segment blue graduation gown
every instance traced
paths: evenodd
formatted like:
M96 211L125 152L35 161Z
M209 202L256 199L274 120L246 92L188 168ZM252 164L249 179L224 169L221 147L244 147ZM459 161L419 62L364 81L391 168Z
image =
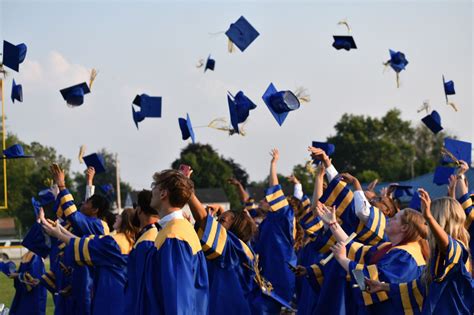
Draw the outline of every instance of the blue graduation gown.
M254 296L259 293L259 288L255 285L253 268L254 262L254 255L248 245L235 236L232 232L228 231L218 222L212 216L208 216L206 222L205 229L199 228L198 233L207 262L207 266L209 278L209 314L226 314L230 315L235 314L250 314L254 300Z
M469 245L471 256L472 258L472 254L474 251L474 223L473 225L474 217L474 206L471 198L469 194L464 194L461 198L457 199L462 206L465 211L466 217L466 219L465 226L468 231L470 235L470 240ZM474 268L474 259L471 259L471 270L473 270Z
M123 313L124 306L127 258L132 246L121 232L113 235L103 236L98 237L94 235L80 238L73 238L66 248L65 255L65 259L68 264L76 264L80 266L86 265L95 267L93 283L93 289L92 314L110 314L115 313L119 314Z
M32 252L27 252L22 258L18 271L20 277L14 280L14 286L16 290L9 314L14 315L25 315L29 314L34 315L40 315L45 314L46 304L46 297L47 293L45 288L40 285L33 287L20 281L20 279L28 279L28 275L38 280L44 272L44 264L42 258Z
M145 278L148 276L145 273L145 267L146 259L152 248L154 248L155 240L159 231L155 224L151 224L142 230L132 250L129 255L127 265L127 282L125 290L125 309L124 314L139 314L150 313L151 309L147 311L143 308L148 304L145 302L146 294Z
M206 261L199 239L192 225L186 219L173 219L158 233L155 244L148 255L145 270L146 280L146 305L144 314L208 314L209 285Z
M286 301L292 301L295 290L295 276L292 271L288 268L287 262L293 265L296 265L296 255L294 249L294 236L295 222L294 211L288 203L280 185L276 185L266 190L266 199L271 208L268 214L259 227L258 238L255 246L255 250L259 255L259 259L263 277L271 283L276 294ZM271 299L267 299L266 307L266 311L270 313L280 313L281 304Z
M72 195L67 189L64 189L58 194L55 205L57 216L70 224L72 233L79 237L93 235L105 235L109 234L109 228L105 221L97 218L87 216L78 211ZM91 313L92 307L93 283L92 279L94 271L92 267L85 265L75 265L72 271L71 277L72 291L72 295L68 298L72 304L71 307L75 314L86 315ZM60 250L64 249L65 244L60 244Z
M426 265L426 261L423 257L419 243L415 242L395 246L388 250L380 260L375 264L369 264L372 255L378 250L391 245L390 243L385 243L378 246L364 246L362 243L352 242L347 245L348 251L348 257L351 261L349 264L350 275L354 285L356 282L351 271L355 269L363 271L365 277L375 280L391 283L399 283L412 281L420 277ZM390 298L386 292L378 292L374 294L363 292L358 288L353 288L353 295L356 300L362 313L365 311L369 314L382 314L387 315L394 314L403 314L404 306L402 299Z

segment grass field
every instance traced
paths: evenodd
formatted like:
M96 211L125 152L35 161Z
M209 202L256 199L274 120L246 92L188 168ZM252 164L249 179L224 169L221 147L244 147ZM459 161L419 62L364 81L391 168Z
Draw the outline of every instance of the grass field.
M8 278L2 273L0 273L0 304L5 304L5 306L9 308L14 297L15 291L13 284L13 280ZM46 314L54 314L54 304L52 298L51 293L47 292L47 299ZM45 263L46 270L49 270L49 259Z

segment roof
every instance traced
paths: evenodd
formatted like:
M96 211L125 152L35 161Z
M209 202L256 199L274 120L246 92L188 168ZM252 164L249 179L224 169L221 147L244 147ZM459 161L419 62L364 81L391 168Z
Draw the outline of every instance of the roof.
M212 203L210 202L219 203L225 203L229 202L229 201L223 189L221 188L201 188L195 190L195 193L199 200L203 203Z

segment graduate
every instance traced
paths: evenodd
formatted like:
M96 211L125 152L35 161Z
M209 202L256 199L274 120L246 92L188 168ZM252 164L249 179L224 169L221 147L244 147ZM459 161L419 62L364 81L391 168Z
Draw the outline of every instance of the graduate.
M428 245L426 239L428 231L423 216L417 211L410 209L402 210L390 219L385 231L390 241L377 246L365 246L360 243L352 241L345 246L345 241L349 238L337 221L334 207L330 209L322 205L318 210L320 217L329 227L338 242L331 248L337 261L350 276L354 284L357 283L353 270L362 271L365 276L370 279L394 283L412 281L421 276L424 270L429 253ZM358 307L360 312L372 314L403 314L404 305L401 299L389 298L386 293L370 294L355 287L353 297L357 303L353 307Z
M147 305L143 299L145 298L146 283L145 279L146 275L144 271L147 255L154 246L159 227L157 223L159 220L158 211L150 206L152 192L148 190L142 190L137 197L137 205L134 220L134 225L140 227L136 237L136 241L132 250L129 255L127 265L127 282L125 290L125 307L124 314L139 314L150 313L151 310L142 309Z
M226 211L219 205L209 205L207 209L203 206L193 192L189 201L189 206L195 220L198 233L207 262L209 277L209 314L261 314L258 301L261 292L255 281L255 256L249 244L256 230L256 226L247 211L236 211L232 210ZM217 220L213 217L212 213L219 213Z
M148 255L145 268L146 298L139 300L147 302L143 314L208 314L209 284L206 260L199 238L192 225L184 218L182 208L189 200L194 191L194 186L191 180L177 170L166 170L153 175L152 198L150 206L158 211L160 219L158 223L161 229L158 233L155 244Z
M420 278L413 281L400 283L396 281L389 283L381 283L380 281L366 280L369 292L389 294L391 299L401 299L403 303L405 314L474 314L474 289L472 277L468 270L470 266L469 257L469 235L465 227L466 216L461 205L454 199L450 197L438 198L432 202L428 193L421 188L419 192L421 200L423 214L429 227L429 240L431 255L428 267Z
M269 187L266 191L266 196L264 201L260 203L262 208L268 209L266 217L261 223L259 227L258 238L255 243L255 251L259 254L260 264L263 277L269 281L272 285L275 293L285 301L292 301L295 290L295 276L287 264L296 265L296 255L294 249L294 231L295 223L294 210L290 207L278 181L276 168L279 157L279 153L278 149L273 149L270 154L272 155L270 170ZM265 312L271 314L280 314L281 304L270 298L261 302Z
M127 258L133 246L137 228L131 224L136 211L132 208L127 208L122 211L117 228L116 233L106 236L98 236L94 235L78 237L66 230L58 224L54 226L44 219L42 221L45 231L52 236L67 244L65 251L65 261L67 265L89 266L94 267L93 286L92 314L100 314L123 313L124 307L125 287L127 272Z
M39 279L44 272L44 266L43 259L39 256L29 250L27 253L22 256L20 265L17 271L9 275L10 278L14 279L14 286L16 291L11 305L9 314L16 315L38 315L45 314L47 293L45 288L39 284Z

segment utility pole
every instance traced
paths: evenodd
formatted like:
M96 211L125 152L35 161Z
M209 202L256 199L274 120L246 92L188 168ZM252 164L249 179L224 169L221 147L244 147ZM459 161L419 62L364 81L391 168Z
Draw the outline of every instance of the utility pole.
M121 206L121 202L120 183L120 170L119 172L120 167L118 158L118 154L116 152L115 156L116 172L116 189L117 207L118 213L120 214L122 210Z

